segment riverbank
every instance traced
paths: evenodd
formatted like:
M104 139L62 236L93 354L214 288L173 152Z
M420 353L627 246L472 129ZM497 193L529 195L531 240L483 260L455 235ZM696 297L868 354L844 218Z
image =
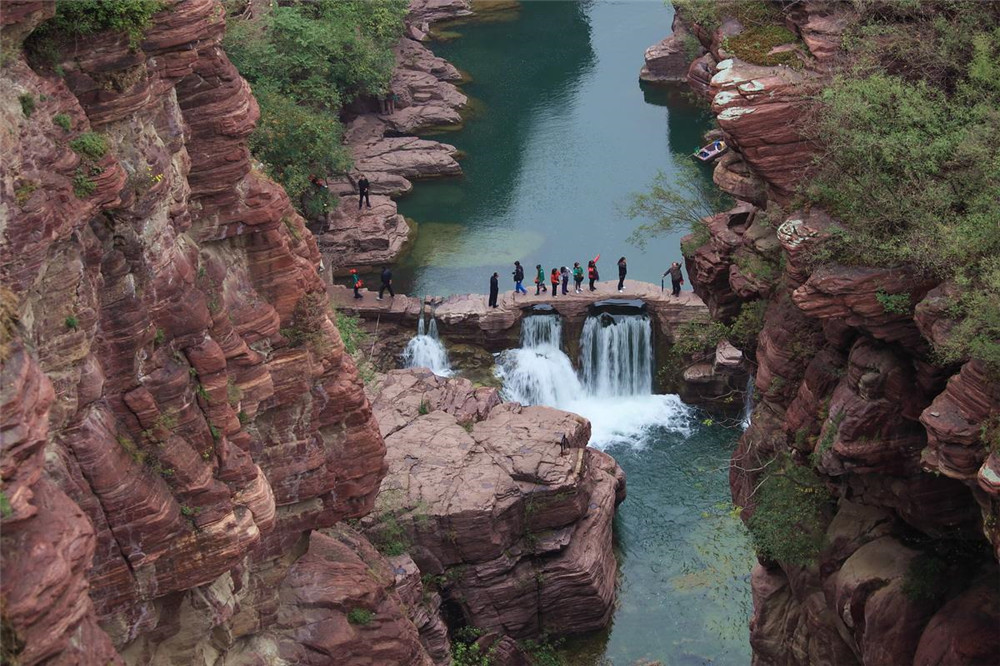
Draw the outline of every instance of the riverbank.
M387 96L396 98L390 109L383 99L355 105L355 117L346 124L344 138L354 161L352 173L325 181L330 190L341 197L338 207L328 213L314 231L330 277L347 274L350 268L375 270L381 265L394 263L412 243L415 230L399 213L394 199L412 191L414 180L457 176L462 173L456 148L450 144L413 136L419 130L459 125L468 99L454 84L463 78L459 71L447 61L434 55L423 43L433 23L469 16L472 12L466 0L428 0L411 2L405 32L394 49L396 65ZM357 183L363 173L370 182L371 206L361 209L357 204Z

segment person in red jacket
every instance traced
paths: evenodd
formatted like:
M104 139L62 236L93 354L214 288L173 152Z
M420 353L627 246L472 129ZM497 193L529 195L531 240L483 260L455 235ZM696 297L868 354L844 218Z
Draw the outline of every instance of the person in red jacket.
M354 298L359 299L363 297L360 293L360 288L364 285L360 277L357 272L357 269L350 269L350 274L352 278L352 284L354 292Z
M561 275L558 268L552 268L550 275L550 282L552 286L552 295L557 297L558 293L559 286L561 279Z
M588 269L589 287L590 291L596 291L595 284L598 279L599 281L599 274L596 263L600 255L599 255L594 259L588 262Z

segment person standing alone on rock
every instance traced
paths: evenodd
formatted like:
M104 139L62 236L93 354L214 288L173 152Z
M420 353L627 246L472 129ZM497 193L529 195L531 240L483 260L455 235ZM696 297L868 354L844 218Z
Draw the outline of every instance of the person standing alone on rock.
M673 262L670 268L663 275L664 277L669 274L671 278L672 286L672 295L675 297L679 296L681 290L681 286L684 282L682 274L681 266L679 262Z
M370 183L366 176L362 174L358 182L359 202L358 208L360 211L362 207L362 203L365 203L370 210L371 206L369 197Z
M579 262L575 262L572 270L574 279L575 289L575 293L582 293L583 272L583 268L581 267Z
M350 272L352 279L352 285L354 292L354 298L358 299L362 298L359 289L363 286L363 282L358 274L356 269L352 268Z
M627 264L626 259L624 256L619 259L618 264L618 273L619 277L618 288L618 292L620 293L624 291L624 281L627 274Z
M392 278L392 273L388 266L383 266L383 269L381 273L381 286L378 295L377 300L381 301L385 290L389 291L391 297L394 298L394 292L391 284Z
M515 269L512 274L515 282L515 293L527 294L527 290L523 287L524 271L519 261L514 262Z
M490 308L497 308L498 306L497 302L499 290L499 280L498 273L494 272L490 279L489 304Z

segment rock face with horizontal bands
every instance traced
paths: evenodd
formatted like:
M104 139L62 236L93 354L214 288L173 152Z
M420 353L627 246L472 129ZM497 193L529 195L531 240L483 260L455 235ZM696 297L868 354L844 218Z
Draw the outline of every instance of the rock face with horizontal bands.
M590 423L578 416L549 408L495 403L494 389L473 389L466 381L437 378L423 370L410 370L391 373L382 394L375 398L375 409L391 431L386 437L389 472L383 483L377 512L363 521L376 542L397 538L396 529L404 530L411 554L423 573L438 578L443 599L458 606L470 625L519 637L534 636L542 632L578 633L606 626L613 605L616 564L611 549L610 528L615 506L624 498L624 474L609 456L586 446L590 433ZM407 400L399 400L399 386L406 385ZM413 415L414 402L421 408Z
M53 13L52 3L5 4L3 39L14 55L0 76L4 90L37 100L30 117L16 103L0 105L4 125L16 132L17 142L5 143L2 182L6 224L0 246L3 267L4 365L2 476L12 515L4 515L3 622L19 663L106 663L122 656L131 663L189 663L226 658L232 664L259 653L258 663L279 663L267 645L287 645L302 628L275 620L303 606L282 596L291 585L304 600L309 578L285 579L329 559L329 544L311 543L310 531L369 512L385 470L384 445L354 366L330 318L317 247L283 191L252 168L246 141L259 115L249 88L218 47L224 28L222 6L210 0L180 0L156 15L140 46L130 49L125 36L105 33L58 43L60 78L46 62L31 68L17 47L30 28ZM104 139L107 149L77 154L68 145L89 131ZM316 622L340 621L324 600L309 611ZM417 633L406 614L397 614L391 634ZM70 117L69 131L52 121L58 113ZM411 641L409 655L423 655L421 644ZM378 594L391 596L391 577Z

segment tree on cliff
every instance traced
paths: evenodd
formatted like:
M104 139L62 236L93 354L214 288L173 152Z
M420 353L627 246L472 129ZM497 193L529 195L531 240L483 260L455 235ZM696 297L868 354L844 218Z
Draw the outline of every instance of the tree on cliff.
M310 175L324 176L344 172L351 167L350 155L342 144L343 128L338 117L344 106L361 96L385 94L395 64L392 48L402 33L407 0L320 0L313 2L296 1L275 6L266 14L250 20L230 16L224 45L229 56L243 76L251 83L261 109L261 120L250 141L251 150L272 177L280 182L295 202L311 190Z
M704 218L733 205L732 199L713 185L697 164L680 163L674 173L668 174L660 171L650 184L648 192L633 193L628 204L621 211L630 219L642 221L628 238L629 242L644 250L650 238L675 231L692 231L699 235L704 231Z

